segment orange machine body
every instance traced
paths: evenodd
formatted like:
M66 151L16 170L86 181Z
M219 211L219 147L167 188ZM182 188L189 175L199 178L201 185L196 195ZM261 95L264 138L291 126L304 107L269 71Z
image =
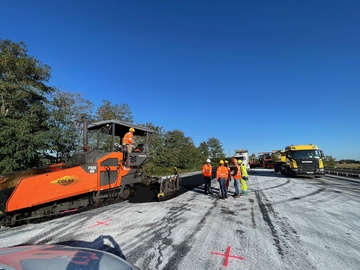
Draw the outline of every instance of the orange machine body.
M21 179L6 204L6 211L10 212L35 206L50 202L56 201L87 193L119 187L121 184L122 177L126 175L130 170L125 168L121 163L123 156L123 152L112 152L93 162L89 163L46 173L32 176Z

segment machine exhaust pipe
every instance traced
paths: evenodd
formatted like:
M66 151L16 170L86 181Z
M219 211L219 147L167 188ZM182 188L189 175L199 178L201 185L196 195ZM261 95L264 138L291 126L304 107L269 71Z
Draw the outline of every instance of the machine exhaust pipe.
M85 117L83 117L83 145L82 149L85 151L89 151L88 140L88 119Z

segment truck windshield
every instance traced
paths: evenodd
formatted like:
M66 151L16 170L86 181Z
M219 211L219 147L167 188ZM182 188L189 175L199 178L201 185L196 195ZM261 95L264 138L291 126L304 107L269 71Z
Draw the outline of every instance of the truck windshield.
M320 154L318 150L301 150L299 151L292 151L292 157L295 158L320 158Z

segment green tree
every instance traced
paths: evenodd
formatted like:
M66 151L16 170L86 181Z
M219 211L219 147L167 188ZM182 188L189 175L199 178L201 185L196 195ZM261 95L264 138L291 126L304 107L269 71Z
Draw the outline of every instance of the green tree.
M47 120L49 115L47 107L48 101L48 97L55 89L45 84L50 78L50 67L44 64L27 54L27 48L23 42L15 43L9 40L0 39L0 148L0 172L7 172L30 168L41 164L42 157L47 150L47 132L49 129Z
M208 139L206 143L207 143L209 149L210 157L216 159L221 159L225 158L225 154L222 145L218 139L212 137Z
M200 166L202 162L202 157L201 153L198 148L196 148L191 138L192 137L186 137L182 131L178 130L174 130L172 131L168 131L165 135L165 146L167 150L172 151L170 152L172 162L171 166L175 166L181 169L191 169L196 168Z
M110 101L102 99L102 103L99 107L96 112L95 117L97 121L115 119L123 121L130 123L133 123L133 115L129 106L130 105L124 104L118 104L112 105Z
M163 160L161 153L163 153L165 149L164 138L165 131L162 127L156 126L153 125L148 123L146 126L154 131L151 138L150 147L149 152L150 150L151 159L154 164L164 164L165 160L164 158Z
M171 152L166 148L165 141L165 132L163 128L158 126L154 126L154 125L150 123L146 123L144 126L153 130L154 132L151 137L150 145L149 149L150 153L150 159L145 166L145 170L147 174L152 175L163 175L169 173L173 171L171 166L173 165L171 157Z
M202 156L202 160L204 160L204 161L211 156L210 154L210 150L208 144L205 142L201 142L198 148Z
M166 157L168 161L168 165L169 167L176 166L183 169L185 167L183 159L182 152L185 147L188 147L191 142L188 138L184 136L184 133L179 130L172 130L174 131L169 131L164 134L164 154Z
M335 158L334 158L331 156L325 156L323 160L324 162L324 167L329 168L334 168L336 164Z
M191 138L184 135L184 133L179 130L168 131L166 132L160 127L155 128L147 126L155 130L152 141L150 150L152 158L147 167L148 169L151 168L152 172L158 173L162 173L167 171L172 172L173 167L176 167L182 170L189 170L196 169L198 170L201 165L202 159L202 155L198 148L195 147L193 142Z
M83 146L83 117L90 118L92 113L93 103L83 98L79 93L67 92L56 90L52 96L52 101L49 106L50 114L48 122L50 127L48 138L48 144L49 153L48 157L51 161L51 163L66 162L69 157L77 150Z
M249 158L251 162L253 162L257 163L258 161L258 157L254 154L256 153L252 153Z

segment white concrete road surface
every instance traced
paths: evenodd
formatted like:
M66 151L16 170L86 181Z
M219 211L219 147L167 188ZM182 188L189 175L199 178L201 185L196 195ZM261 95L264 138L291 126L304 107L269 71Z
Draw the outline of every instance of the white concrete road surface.
M203 194L202 178L200 174L184 177L182 191L178 196L163 202L153 202L143 189L138 191L136 199L40 223L0 229L0 247L4 247L22 244L63 244L103 249L123 256L141 269L197 269L292 269L348 269L360 269L360 180L338 177L310 178L289 178L265 169L257 169L250 172L249 187L249 195L236 199L230 197L224 201L215 195L209 197ZM218 193L218 183L213 179L213 192ZM229 193L233 194L234 188L231 182Z

